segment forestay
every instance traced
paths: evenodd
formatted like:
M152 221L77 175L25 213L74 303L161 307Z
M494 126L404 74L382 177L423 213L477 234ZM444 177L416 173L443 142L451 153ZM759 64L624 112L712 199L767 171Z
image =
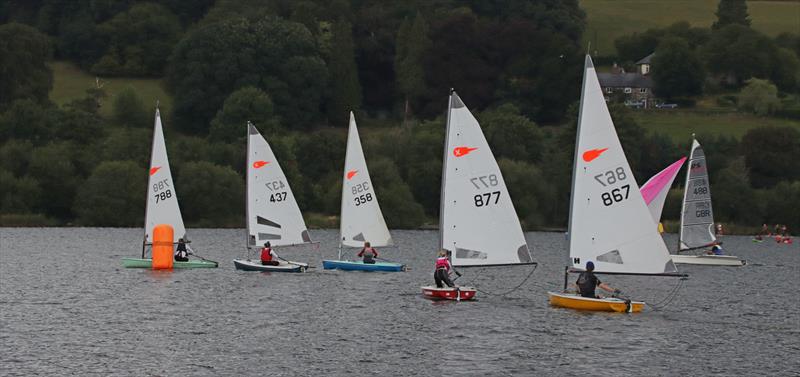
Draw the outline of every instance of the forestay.
M591 59L587 54L581 98L574 163L569 228L569 251L573 267L583 269L587 261L593 261L597 272L639 273L656 274L676 272L663 240L653 225L652 218L636 183L618 138Z
M693 140L684 192L679 243L680 250L703 247L711 244L716 241L713 228L714 223L706 161L703 149L695 139Z
M392 245L392 239L381 211L367 167L354 116L351 111L343 178L341 209L340 236L340 243L345 246L360 247L368 240L373 247Z
M173 227L174 233L174 238L173 242L177 242L179 238L187 239L185 228L180 210L169 163L159 110L156 109L148 184L148 191L146 204L145 225L145 243L152 243L152 236L153 228L159 224L167 224Z
M247 219L248 235L247 246L252 247L269 241L273 246L292 245L312 242L297 203L284 173L268 143L253 125L248 122L247 194Z
M478 266L532 263L531 255L501 172L477 121L454 91L450 96L443 171L440 216L440 238L441 247L450 251L452 264L456 266Z
M640 189L643 197L647 205L655 224L660 223L661 216L666 198L675 178L687 157L682 157L681 159L673 163L649 179Z

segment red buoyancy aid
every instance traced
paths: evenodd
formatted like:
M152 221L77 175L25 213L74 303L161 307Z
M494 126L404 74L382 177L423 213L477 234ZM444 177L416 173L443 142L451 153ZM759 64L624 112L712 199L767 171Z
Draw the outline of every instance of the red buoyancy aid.
M447 271L449 271L451 267L448 259L445 255L445 257L439 257L437 258L435 267L437 270L441 268L443 268Z
M272 261L271 249L266 247L265 247L261 249L261 254L260 258L262 262L268 262Z

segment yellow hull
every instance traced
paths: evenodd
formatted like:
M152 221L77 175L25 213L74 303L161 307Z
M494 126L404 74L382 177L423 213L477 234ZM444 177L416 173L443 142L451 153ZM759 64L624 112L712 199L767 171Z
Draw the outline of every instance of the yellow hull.
M628 305L624 300L616 298L605 298L601 299L593 298L587 298L572 294L548 292L550 299L550 304L553 306L578 310L616 312L640 312L644 308L645 302L632 301Z

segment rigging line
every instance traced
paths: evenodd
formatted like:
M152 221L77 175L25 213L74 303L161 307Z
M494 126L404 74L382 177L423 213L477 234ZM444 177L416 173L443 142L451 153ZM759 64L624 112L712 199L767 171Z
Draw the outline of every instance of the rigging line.
M521 286L525 284L533 274L537 268L539 264L535 264L534 267L521 283L507 291L500 293L495 293L483 290L480 289L476 287L476 291L489 295L504 296L514 292L514 291L518 290Z
M679 280L675 287L666 295L664 299L656 303L648 304L648 306L652 307L654 310L659 311L665 309L678 295L678 293L683 284L683 279L679 279Z

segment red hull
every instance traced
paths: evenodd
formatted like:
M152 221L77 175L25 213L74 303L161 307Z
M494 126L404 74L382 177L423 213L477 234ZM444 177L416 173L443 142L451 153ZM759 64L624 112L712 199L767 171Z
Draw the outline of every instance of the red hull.
M438 288L429 286L427 287L422 287L422 290L424 297L436 300L470 300L474 298L476 291L474 288L465 287L453 288Z

